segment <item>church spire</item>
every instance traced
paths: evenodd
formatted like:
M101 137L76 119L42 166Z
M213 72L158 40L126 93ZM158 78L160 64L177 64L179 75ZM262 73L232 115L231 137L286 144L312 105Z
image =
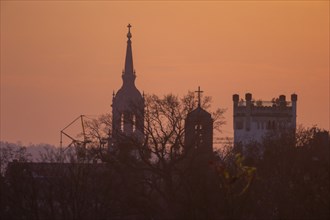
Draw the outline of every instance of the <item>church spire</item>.
M133 65L132 49L131 42L132 35L130 31L130 30L132 26L129 24L128 23L128 28L127 39L128 37L127 44L126 57L125 62L125 66L124 75L131 75L131 76L135 75Z
M142 143L144 136L144 99L139 91L135 85L135 81L136 75L133 66L132 50L131 41L132 36L131 31L131 26L132 25L128 24L126 57L124 69L122 73L123 84L116 94L113 94L112 111L112 135L113 141L110 145L114 147L125 146L125 150L122 152L130 151L134 153L138 151L127 150L126 147L130 148L132 147L132 143L136 144L135 140Z

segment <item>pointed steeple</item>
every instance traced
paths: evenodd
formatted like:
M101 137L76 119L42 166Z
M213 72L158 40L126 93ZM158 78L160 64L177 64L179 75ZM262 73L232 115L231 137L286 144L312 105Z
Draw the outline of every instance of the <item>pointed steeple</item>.
M128 38L127 42L127 46L125 64L125 69L124 69L122 77L123 77L123 82L125 86L130 84L134 84L135 78L136 78L135 73L133 66L132 48L131 43L131 39L132 35L130 31L130 30L132 26L129 24L127 25L128 29L127 38Z
M114 142L110 143L114 146L125 146L132 141L136 139L142 143L144 136L144 99L140 92L135 85L135 72L133 66L132 50L131 41L132 36L131 31L131 26L132 25L128 24L127 43L127 48L126 53L124 70L122 71L122 75L123 83L120 89L115 93L113 93L112 110L112 137Z

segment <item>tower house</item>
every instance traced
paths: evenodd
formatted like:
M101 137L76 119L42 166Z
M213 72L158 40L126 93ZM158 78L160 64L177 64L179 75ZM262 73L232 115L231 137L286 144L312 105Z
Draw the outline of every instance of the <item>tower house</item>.
M254 101L251 93L245 93L245 100L240 99L238 94L233 94L233 115L234 137L234 143L236 144L246 145L250 143L261 143L263 139L267 134L278 135L289 132L295 133L296 125L297 99L297 94L291 94L291 101L287 101L285 95L281 95L277 98L270 101L264 101L260 100Z

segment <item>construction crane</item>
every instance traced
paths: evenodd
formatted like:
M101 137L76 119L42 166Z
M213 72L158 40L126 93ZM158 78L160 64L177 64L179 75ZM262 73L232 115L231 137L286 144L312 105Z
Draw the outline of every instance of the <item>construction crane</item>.
M86 145L92 142L87 138L86 134L85 129L84 119L85 115L80 115L60 131L60 146L62 154L64 152L71 147L75 147L75 150L76 148L78 158L84 157L85 155ZM74 138L65 132L65 130L75 123L75 122L79 120L80 120L82 129L83 140L78 140ZM64 150L63 147L63 135L70 139L71 141L71 142Z

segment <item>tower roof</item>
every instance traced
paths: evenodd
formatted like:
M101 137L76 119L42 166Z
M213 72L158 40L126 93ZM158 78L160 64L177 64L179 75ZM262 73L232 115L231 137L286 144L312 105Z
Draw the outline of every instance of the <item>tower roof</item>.
M198 107L192 111L188 113L187 119L188 118L211 118L211 114L205 110L201 107L201 93L203 93L203 91L201 91L200 86L199 86L197 91L195 91L198 95Z
M127 38L128 38L127 42L127 46L126 55L125 64L124 75L135 75L134 72L133 64L132 49L132 45L131 47L132 42L131 41L132 35L130 31L130 30L132 26L129 24L127 25L128 29Z
M202 108L200 107L202 106L198 106L198 107L189 113L188 114L187 118L210 118L212 117L211 114Z
M143 98L141 94L135 85L135 79L136 77L135 72L133 66L132 47L131 44L132 44L131 39L132 38L131 29L132 26L128 23L127 44L125 63L125 68L122 74L123 84L122 86L114 96L113 94L113 103L117 108L126 109L132 108L134 106L138 106L137 102L138 103L143 102Z

